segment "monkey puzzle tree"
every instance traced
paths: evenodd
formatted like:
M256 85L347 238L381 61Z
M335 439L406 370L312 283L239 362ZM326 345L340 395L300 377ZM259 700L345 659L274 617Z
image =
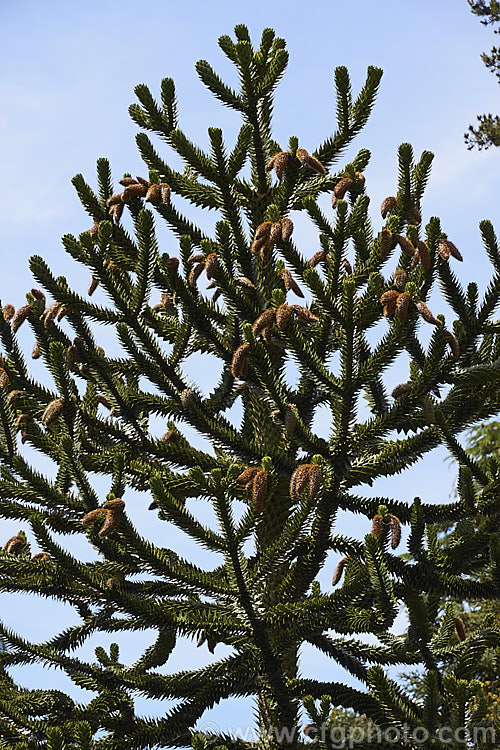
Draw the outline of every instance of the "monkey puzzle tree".
M474 728L483 724L486 708L473 677L474 659L500 639L493 625L457 645L452 642L453 615L438 619L441 597L498 599L500 552L497 532L477 532L470 519L498 508L499 471L496 463L485 472L461 446L456 434L499 410L500 338L491 317L500 296L500 254L491 224L482 224L483 237L495 274L481 304L474 283L463 290L450 265L462 256L433 217L423 228L419 207L433 156L426 151L415 164L409 144L399 147L399 188L382 204L383 227L372 231L364 173L370 153L362 149L349 164L331 169L368 119L382 74L370 66L363 89L353 98L346 68L335 69L338 129L314 150L292 135L286 147L272 137L273 91L288 64L285 43L267 28L255 50L243 25L235 27L236 41L224 35L218 42L239 73L239 91L227 86L205 60L196 65L201 80L218 99L241 115L242 124L231 150L217 128L209 128L210 153L195 146L179 128L173 81L162 81L160 105L142 84L130 113L140 128L159 134L187 165L183 173L169 166L144 132L136 137L149 177L124 176L115 194L107 160L98 160L98 195L78 174L73 183L94 225L77 238L66 234L63 247L91 273L89 294L104 289L108 303L94 304L35 255L30 265L38 284L18 310L6 303L0 332L4 351L0 372L1 517L19 520L20 532L6 542L0 561L2 591L36 593L74 606L76 623L47 641L33 643L1 624L0 634L8 649L0 654L0 735L6 748L112 748L248 746L244 739L195 731L201 715L221 700L236 695L256 701L261 746L297 746L306 740L295 729L309 720L308 733L331 730L332 707L343 707L368 716L379 729L407 728L435 734L441 726ZM363 488L379 477L395 475L443 443L460 463L459 500L441 505L362 496ZM131 519L130 489L149 493L159 524L170 522L216 556L216 565L204 568L167 546L157 546L139 534ZM85 705L56 690L28 690L17 685L8 668L35 662L62 669L79 686L95 694ZM155 628L157 639L134 664L121 662L118 645L95 649L95 662L73 654L91 635ZM301 644L310 644L361 682L362 687L303 677L299 655ZM178 638L199 638L214 654L209 666L172 673L167 664ZM194 352L216 357L222 370L216 387L207 393L185 374L186 364ZM422 704L403 692L386 669L419 664L425 672L426 696ZM16 331L29 323L35 336L34 357L42 357L53 382L41 385L29 372ZM293 218L302 211L319 231L316 252L305 258L293 241ZM462 532L451 550L439 550L431 524L460 521ZM211 234L180 212L180 198L218 215ZM429 309L426 301L437 278L455 319L452 326ZM134 697L178 701L157 720L137 714ZM361 539L351 538L333 525L340 508L363 516ZM410 354L409 378L388 395L384 379L395 361ZM156 221L164 221L179 239L175 254L161 253L155 236ZM112 358L98 344L98 323L114 329L122 352ZM71 551L71 541L84 534L99 555L83 563ZM27 447L40 452L57 466L53 480L28 461ZM317 578L333 552L340 556L331 586L322 590ZM328 435L315 434L313 420L320 405L332 415ZM414 560L408 563L396 554L402 525L411 527L408 545ZM214 450L197 449L182 433L187 425L209 440ZM391 629L401 606L408 610L408 635L396 637ZM217 523L202 523L196 502L211 503ZM452 650L457 660L453 672L442 678L441 666ZM108 477L107 497L96 493L95 475ZM227 409L241 408L241 424L235 428ZM157 417L168 420L162 437L153 428ZM292 385L286 369L291 361L297 369ZM332 195L332 209L321 205L324 196Z

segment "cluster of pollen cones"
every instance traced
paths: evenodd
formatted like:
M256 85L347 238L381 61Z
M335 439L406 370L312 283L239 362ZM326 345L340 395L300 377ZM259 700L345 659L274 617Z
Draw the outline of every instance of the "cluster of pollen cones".
M283 217L278 221L273 222L269 221L265 221L258 225L254 237L250 250L252 254L260 253L260 258L265 258L276 244L281 241L284 242L288 241L293 231L293 223L291 219L287 217Z
M259 315L252 325L252 332L255 337L261 336L264 341L269 347L273 348L274 344L272 340L272 334L273 326L275 323L280 330L284 330L294 312L300 320L308 323L317 322L319 319L306 307L296 304L282 304L275 308L269 308ZM237 378L244 379L248 373L248 356L251 349L251 343L245 342L238 347L233 355L231 367L232 373Z
M309 502L313 502L322 486L322 471L320 465L308 463L297 466L292 474L289 487L290 496L293 500L298 501L303 491L307 489L307 495ZM258 467L249 467L240 474L236 479L237 484L244 486L247 494L251 495L253 504L258 512L262 511L263 509L268 486L269 472Z
M166 183L151 183L144 178L137 176L136 180L128 175L118 182L123 186L124 190L109 197L107 201L107 206L114 223L118 223L120 219L125 205L133 200L137 198L143 198L145 202L156 203L170 204L171 187ZM94 225L90 231L91 234L98 231L98 226Z
M104 522L98 534L101 537L107 536L113 532L118 526L122 517L125 502L120 498L115 498L106 502L101 506L87 513L82 520L83 526L88 526L99 517L105 514Z
M153 204L159 204L170 205L171 187L166 183L151 182L142 177L138 176L134 178L130 176L126 176L119 181L119 184L123 186L124 190L109 197L106 202L107 208L114 224L118 224L122 216L125 205L136 199L142 199ZM91 296L99 285L99 279L93 275L88 290L89 297ZM95 222L93 226L88 231L93 241L97 241L99 229L99 222ZM108 261L107 268L112 272L117 270L116 264L112 261Z
M292 155L290 151L281 151L273 155L267 162L265 167L268 172L274 170L280 182L283 179L289 159ZM295 155L296 157L302 165L306 165L321 175L326 174L326 169L317 158L312 155L304 148L297 148Z
M3 317L5 321L10 321L12 333L15 334L28 317L32 309L32 304L29 303L22 306L16 310L12 304L8 304L3 307ZM49 329L54 321L59 321L67 314L67 309L65 305L59 302L54 302L44 309L39 318L43 323L45 329ZM41 300L45 302L45 294L40 290L32 288L30 293L33 300Z
M24 532L20 532L19 534L12 537L8 539L6 543L4 544L3 549L6 553L14 555L19 555L23 549L27 544L25 536L23 536ZM47 560L49 556L45 553L42 552L34 554L31 558L33 560Z

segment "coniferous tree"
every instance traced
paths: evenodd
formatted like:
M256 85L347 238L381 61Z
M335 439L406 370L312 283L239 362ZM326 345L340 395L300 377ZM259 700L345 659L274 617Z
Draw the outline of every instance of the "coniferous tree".
M500 116L489 113L477 116L478 124L476 128L470 125L464 137L469 150L477 146L479 150L486 149L493 145L500 146ZM500 21L500 6L497 0L468 0L472 13L480 17L482 25L498 25ZM481 58L488 69L500 79L500 49L494 45L489 54L482 53ZM494 33L500 33L500 28L494 28Z
M380 731L409 729L409 747L420 746L412 733L484 726L487 705L473 671L476 659L499 642L500 631L491 623L457 645L453 641L454 613L438 611L443 597L499 599L500 548L497 530L475 528L473 518L497 511L500 468L494 460L486 471L461 447L457 434L500 410L500 325L491 319L500 296L500 251L490 222L480 227L495 274L481 302L474 282L463 290L451 265L462 257L435 217L423 224L419 207L433 157L426 151L415 163L410 145L400 146L398 189L382 203L383 226L372 230L364 171L371 155L363 148L349 164L333 167L369 117L382 72L370 66L363 89L354 97L346 68L335 69L338 129L315 149L291 136L287 146L272 139L273 92L289 59L283 41L267 28L255 50L244 25L218 42L239 73L239 91L227 86L205 60L196 65L201 80L220 101L240 114L243 122L231 150L217 128L209 128L210 153L196 147L179 127L173 80L162 81L160 104L143 84L129 113L143 130L156 133L186 162L184 173L169 166L144 131L136 139L149 177L123 176L116 194L107 160L98 160L98 194L79 175L72 181L94 225L78 237L64 236L64 248L91 275L89 294L103 288L109 303L95 304L35 255L30 264L38 285L19 309L5 303L0 329L3 351L0 373L0 506L2 518L19 520L19 533L6 542L0 558L2 591L34 593L73 605L76 623L45 642L34 643L0 624L7 651L0 653L0 739L8 748L68 748L245 747L249 742L226 735L195 732L204 710L233 695L255 700L263 747L298 746L305 740L295 729L308 722L308 735L330 747L332 707L343 707L367 716ZM392 497L364 498L362 487L403 470L443 444L461 464L457 501L435 505L416 498L412 505ZM141 536L130 521L127 488L149 493L159 523L171 522L219 559L211 570ZM17 685L8 668L36 662L63 670L77 685L95 693L86 705L56 690L27 690ZM72 652L94 634L148 629L157 630L157 641L132 665L122 662L117 644L95 650L96 661L80 659ZM215 654L210 666L171 674L167 662L179 637L199 639ZM223 372L210 394L186 376L182 365L196 351L217 357ZM333 661L331 682L301 675L299 648L310 643ZM45 386L32 377L16 335L21 325L32 327L36 357L42 357L53 383ZM420 665L426 677L422 703L403 691L387 670L404 665ZM293 214L306 214L319 232L313 257L305 257L293 241ZM218 214L212 235L180 212L178 197ZM133 702L136 696L178 701L158 720L138 715ZM389 395L383 379L400 354L411 356L409 378ZM341 508L360 515L366 536L352 539L333 526ZM175 255L159 251L154 224L163 220L179 239ZM100 554L93 562L81 562L70 552L71 540L84 534ZM459 522L461 531L452 548L439 547L433 524ZM98 323L114 328L122 355L109 357L99 345ZM437 279L451 308L453 322L426 304ZM29 463L25 446L37 450L57 466L54 480ZM317 579L332 551L340 557L331 586L322 591ZM331 411L330 433L324 438L313 431L313 418L319 405ZM182 433L186 424L211 441L212 453L193 447ZM208 527L196 515L196 498L211 502L218 524ZM392 635L393 620L404 606L410 622L406 636ZM410 527L410 562L398 556L402 525ZM359 690L334 679L338 664L365 686ZM107 497L98 495L92 480L96 473L108 478ZM225 411L240 403L242 424L235 428ZM158 437L151 424L157 416L167 420L165 435ZM285 369L290 360L297 366L296 382L289 384ZM217 658L218 643L231 647L231 655ZM442 665L453 653L454 668L443 676ZM369 415L362 417L360 398L368 399ZM332 209L322 206L322 196L332 196ZM427 347L420 333L433 331Z
M455 634L458 642L466 634L475 634L481 631L488 623L500 628L500 603L498 599L494 601L479 599L479 600L464 602L460 600L456 602L456 623ZM466 443L468 454L475 460L478 467L487 473L492 462L497 463L500 455L499 440L500 424L497 420L478 425L469 430ZM485 651L476 663L476 678L481 681L487 696L489 719L500 727L500 646L494 646ZM483 533L488 530L500 533L500 516L498 511L488 515L479 514L474 520L477 531ZM442 546L454 545L457 534L461 533L458 525L455 529L446 529L441 539ZM485 576L486 570L476 573L480 581Z

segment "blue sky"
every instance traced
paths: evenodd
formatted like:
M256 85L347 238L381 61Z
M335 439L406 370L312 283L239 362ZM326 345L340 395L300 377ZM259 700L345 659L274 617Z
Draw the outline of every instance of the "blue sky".
M0 117L0 194L1 252L0 299L20 307L31 284L27 258L34 253L43 255L56 275L65 274L78 291L86 288L89 275L65 255L59 237L84 231L90 224L69 181L79 171L95 185L95 161L101 155L109 158L117 180L123 172L145 173L133 139L138 129L126 113L136 84L147 83L156 96L162 76L175 78L179 103L180 125L194 142L207 145L207 126L220 125L232 144L238 123L234 114L215 101L198 80L193 65L200 58L206 59L224 76L234 81L234 73L217 45L217 36L231 34L235 23L247 23L256 42L267 25L287 40L290 57L289 69L277 93L274 122L276 139L286 144L290 135L298 135L301 145L312 151L334 128L335 101L331 74L336 65L347 65L356 92L362 84L366 67L371 63L385 69L380 91L371 119L345 157L366 146L373 156L365 172L375 228L382 226L377 208L384 197L394 193L397 175L396 150L401 142L410 141L417 155L425 148L436 153L432 176L423 203L424 222L436 214L465 259L456 270L464 283L475 279L484 290L490 274L478 229L479 220L489 218L499 227L500 150L467 152L462 134L480 112L499 112L498 85L479 58L496 40L472 15L465 0L420 0L419 4L393 0L296 4L255 0L250 4L223 2L116 2L4 1L0 10L0 90L2 106ZM442 462L446 455L441 449L395 479L379 481L369 494L386 494L411 501L416 493L429 502L447 501L452 488L454 468ZM0 595L3 620L32 639L45 638L74 619L71 612L62 605ZM89 699L58 675L34 666L15 671L21 683L31 687L50 684ZM140 530L164 544L164 527L145 510L146 502L138 498L132 516ZM184 642L169 666L176 670L210 657ZM332 669L309 651L303 658L304 673L333 677ZM211 712L222 725L251 716L240 704ZM124 661L132 661L139 655L147 636L122 638ZM300 223L298 238L304 253L310 256L317 248L315 231ZM18 525L0 520L2 539L17 531ZM353 535L354 521L346 517L339 519L339 528ZM404 363L387 377L395 384L405 377ZM162 250L176 254L172 237L164 232ZM334 558L321 580L327 587ZM92 557L83 539L78 553ZM27 347L32 343L28 332L21 332ZM361 536L368 530L359 524L355 534ZM104 636L93 645L114 640ZM85 658L91 658L91 648L84 648ZM186 541L175 539L183 550Z

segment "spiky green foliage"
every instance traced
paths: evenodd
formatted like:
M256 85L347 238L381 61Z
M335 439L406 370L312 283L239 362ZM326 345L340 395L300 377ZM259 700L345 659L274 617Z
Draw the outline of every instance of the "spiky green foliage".
M45 642L33 643L0 624L7 651L0 655L0 736L8 748L65 748L242 747L245 741L195 731L204 711L231 695L256 700L263 745L297 746L302 705L315 725L328 721L334 706L367 715L379 731L406 722L412 728L469 725L479 721L467 711L479 688L471 677L471 660L499 639L497 628L460 646L460 669L441 680L439 668L450 649L448 619L438 624L437 602L443 597L499 597L499 537L491 527L477 533L469 519L498 507L500 474L495 467L485 472L457 440L461 430L498 412L500 368L498 324L490 319L500 296L500 259L491 225L482 228L495 276L481 304L474 284L464 291L453 272L438 218L421 223L420 204L433 156L425 151L416 163L409 143L399 147L399 183L383 227L372 229L364 174L370 155L364 148L346 165L333 167L369 117L382 72L371 66L361 91L354 97L345 67L336 69L338 126L316 150L291 135L288 147L272 139L273 92L288 63L285 43L266 28L259 48L253 48L245 26L235 27L236 41L224 35L218 42L239 73L239 90L228 87L206 61L196 66L201 79L222 102L240 114L243 123L231 150L218 128L209 128L210 150L202 151L179 127L173 81L162 81L160 102L141 84L130 114L143 130L158 134L186 163L184 173L172 168L144 131L136 139L149 173L144 191L137 182L114 198L108 162L98 160L98 195L79 174L73 182L94 226L77 237L64 236L64 247L106 293L106 302L94 303L59 278L39 255L31 259L32 273L56 306L30 292L24 312L53 383L41 384L32 377L15 333L20 315L0 323L4 355L0 408L1 514L19 523L46 558L33 558L27 535L9 544L0 557L1 591L33 592L74 606L78 622ZM363 496L363 487L416 463L437 445L445 445L462 466L458 501L440 504ZM175 551L140 536L131 519L130 487L149 494L160 525L167 520L219 557L217 566L206 569ZM8 668L35 662L58 668L94 696L86 705L55 691L21 689ZM155 628L158 638L133 665L121 661L118 646L96 648L94 662L73 654L91 635ZM180 638L201 638L215 654L208 667L172 673L167 661ZM405 694L386 670L404 664L422 665L428 679L428 696L424 706ZM186 375L186 363L193 353L210 354L220 362L220 379L210 394ZM331 681L302 677L297 654L307 642L332 659ZM293 241L291 217L303 211L319 231L314 266ZM409 382L398 399L389 397L384 380L399 354L411 355ZM395 288L388 258L405 271L404 294L393 317L384 318L381 296ZM437 279L453 311L453 324L432 317L425 304ZM336 586L322 591L317 579L332 551L348 557ZM463 533L449 551L440 550L431 524L462 521ZM213 234L182 213L180 197L218 215ZM135 697L177 701L157 720L137 715ZM361 539L351 539L333 526L340 508L360 515ZM23 446L31 446L56 464L54 480L29 464ZM163 220L179 239L175 254L161 253L154 229ZM71 553L71 541L85 534L100 556L83 563ZM122 351L113 358L100 347L98 323L114 330ZM319 405L331 411L330 434L318 437L312 420ZM410 528L411 563L397 556L400 525ZM213 452L193 447L183 433L187 425L210 440ZM400 608L407 608L410 625L406 638L390 633ZM217 522L209 527L198 518L196 498L210 502ZM358 689L335 679L337 664L362 682ZM235 403L242 409L239 428L225 412ZM94 475L106 476L108 495L98 495ZM161 440L153 425L160 416L169 430ZM298 369L293 386L285 375L289 361ZM324 208L321 197L334 193L335 210ZM291 280L308 296L296 303ZM435 322L427 347L419 334ZM366 418L358 405L364 396L370 405ZM216 654L219 643L230 647L229 655Z
M500 116L489 113L477 116L477 127L469 126L468 131L464 136L467 147L470 150L476 147L480 150L500 145ZM498 25L500 21L500 6L496 0L467 0L473 14L481 18L481 23L485 25ZM489 54L482 52L481 57L486 67L500 79L500 49L494 45ZM494 28L494 33L500 33L500 28Z

